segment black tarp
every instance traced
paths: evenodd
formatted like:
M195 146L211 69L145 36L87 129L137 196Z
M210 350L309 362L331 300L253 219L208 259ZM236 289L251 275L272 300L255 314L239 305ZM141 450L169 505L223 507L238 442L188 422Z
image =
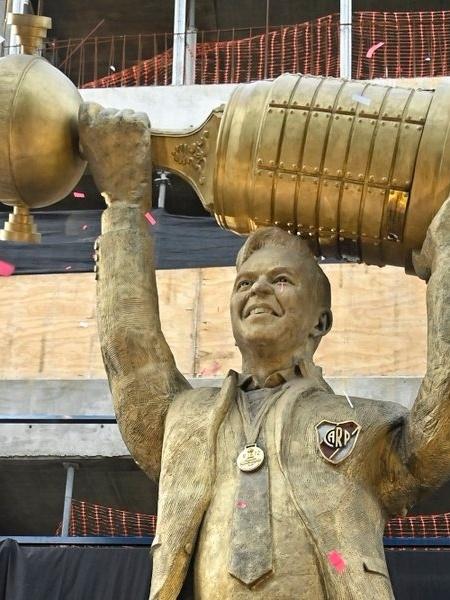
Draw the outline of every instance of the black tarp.
M12 540L7 540L0 544L0 600L147 600L150 582L150 566L149 550L145 548L85 547L46 547L20 546Z
M80 272L93 271L93 243L100 233L100 222L101 210L79 210L75 211L43 211L34 213L34 219L42 236L41 244L24 244L9 242L0 242L0 259L14 265L16 274ZM211 216L195 216L173 215L161 209L153 209L152 214L156 221L155 225L148 226L155 239L156 269L169 269L229 266L235 264L236 255L245 238L220 228ZM0 213L0 227L7 217L7 213Z
M450 600L450 549L430 550L408 550L402 549L394 550L390 549L386 551L387 562L396 600Z
M151 573L151 564L148 548L113 547L47 547L19 546L15 541L7 540L0 544L0 600L147 600ZM448 600L450 596L450 551L398 550L388 550L386 554L396 600ZM368 600L376 600L370 596L370 590L361 590Z

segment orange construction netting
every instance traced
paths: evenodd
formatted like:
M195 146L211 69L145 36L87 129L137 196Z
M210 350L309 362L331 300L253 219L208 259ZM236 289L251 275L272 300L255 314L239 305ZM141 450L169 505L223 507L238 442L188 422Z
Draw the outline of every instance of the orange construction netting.
M134 537L153 536L155 533L157 517L153 515L125 511L73 499L69 529L69 536L129 536ZM385 537L411 537L418 538L431 537L435 538L442 537L450 537L450 513L421 515L402 517L395 517L388 522L385 531ZM60 525L56 533L60 536L61 528Z
M71 513L69 525L69 536L129 536L134 537L153 536L156 528L156 516L140 513L135 513L73 499L71 509ZM56 535L61 535L61 523L57 530Z
M330 15L310 22L279 28L270 32L239 39L225 41L196 43L196 83L237 83L276 77L284 72L302 72L314 74L336 75L338 68L338 45L339 15ZM172 48L165 52L143 61L131 67L86 84L82 87L100 87L133 86L138 80L141 85L166 85L171 82L172 60Z
M357 79L369 79L377 77L385 77L394 78L443 76L450 75L450 11L422 11L418 12L362 12L353 14L353 76ZM379 46L369 58L370 49Z
M196 68L195 83L202 84L237 83L276 77L285 72L301 73L328 76L339 76L339 14L332 14L309 22L273 29L266 33L224 41L200 41L206 36L198 34L197 39L195 64ZM394 12L354 12L352 23L353 77L357 79L369 79L377 77L418 77L450 75L450 11ZM170 47L149 58L137 61L132 65L88 82L79 81L80 87L90 88L101 87L167 85L171 83L172 67L172 50ZM88 44L82 54L82 61L90 61ZM123 65L127 62L123 51Z

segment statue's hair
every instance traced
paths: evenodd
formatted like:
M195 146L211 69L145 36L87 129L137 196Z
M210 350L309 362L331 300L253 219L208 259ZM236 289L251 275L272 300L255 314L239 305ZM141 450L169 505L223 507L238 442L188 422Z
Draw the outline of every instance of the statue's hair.
M315 294L315 300L322 309L329 309L331 304L331 293L329 280L317 262L306 241L297 236L288 233L278 227L268 227L257 230L249 236L237 255L236 264L236 269L239 270L245 261L256 251L266 247L280 247L292 249L292 252L296 254L304 269L308 271L311 277L311 281Z

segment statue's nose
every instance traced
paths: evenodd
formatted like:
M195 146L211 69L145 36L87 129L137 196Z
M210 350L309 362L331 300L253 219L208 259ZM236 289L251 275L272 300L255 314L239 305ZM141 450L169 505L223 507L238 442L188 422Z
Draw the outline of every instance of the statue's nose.
M251 293L257 295L264 295L269 294L273 291L269 283L266 278L258 278L253 284L251 289Z

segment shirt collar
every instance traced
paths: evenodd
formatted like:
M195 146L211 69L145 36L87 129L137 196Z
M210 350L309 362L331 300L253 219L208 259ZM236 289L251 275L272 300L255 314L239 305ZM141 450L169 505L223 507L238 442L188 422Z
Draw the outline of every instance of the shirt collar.
M273 388L283 384L293 379L301 376L299 367L296 364L286 369L276 371L267 377L264 383L264 388ZM257 389L260 387L251 374L238 374L238 379L237 383L240 388L246 391Z

